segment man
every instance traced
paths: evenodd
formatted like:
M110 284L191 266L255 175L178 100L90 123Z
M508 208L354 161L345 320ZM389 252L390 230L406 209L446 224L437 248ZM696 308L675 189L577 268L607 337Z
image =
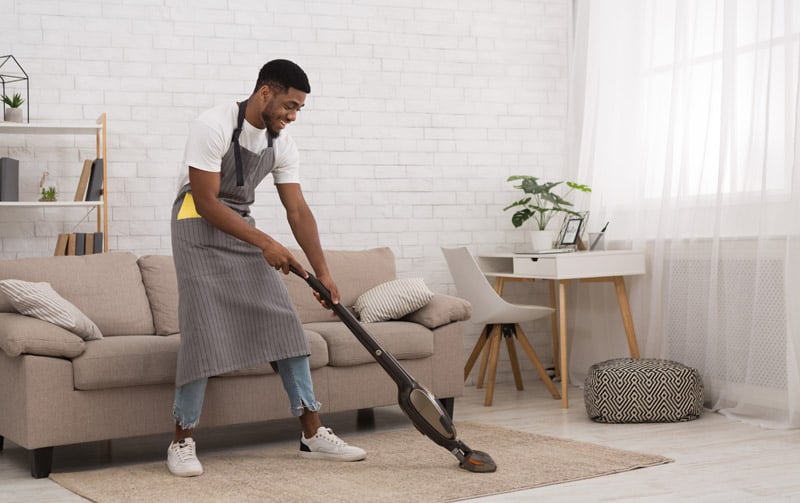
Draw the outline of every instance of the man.
M301 67L287 60L272 60L261 68L253 94L242 103L216 107L200 115L190 127L183 164L187 169L173 207L171 223L172 246L178 279L181 338L177 369L174 411L176 428L173 442L169 445L167 464L173 475L194 476L202 474L202 466L197 458L192 433L198 422L208 377L269 362L280 375L288 395L292 413L299 418L302 428L300 456L356 462L367 457L364 450L350 446L322 425L317 413L320 407L314 396L308 360L309 351L299 319L277 270L288 275L290 265L305 273L303 267L284 246L256 227L250 213L257 185L271 172L292 231L320 281L332 292L332 300L338 303L338 291L328 269L319 240L316 222L302 194L298 173L298 152L292 138L281 131L296 119L311 88Z

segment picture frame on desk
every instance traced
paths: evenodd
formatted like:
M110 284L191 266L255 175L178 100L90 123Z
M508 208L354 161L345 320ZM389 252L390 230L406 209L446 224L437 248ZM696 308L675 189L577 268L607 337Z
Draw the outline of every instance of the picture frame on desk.
M571 214L566 215L563 222L556 241L557 248L563 248L582 249L582 238L588 223L589 212L585 211L577 215Z

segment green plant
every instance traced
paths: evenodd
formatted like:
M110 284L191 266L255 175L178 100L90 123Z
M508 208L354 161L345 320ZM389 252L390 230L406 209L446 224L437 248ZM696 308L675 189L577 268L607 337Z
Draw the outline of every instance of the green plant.
M2 97L2 102L9 106L11 108L17 108L21 106L25 101L22 97L20 93L15 93L12 98L7 95L3 94Z
M51 186L47 187L41 187L41 199L39 200L46 201L55 201L57 194L57 190L55 186Z
M520 182L513 186L523 191L527 196L505 207L504 211L514 208L519 208L512 216L512 223L515 227L519 227L532 218L539 230L545 230L549 222L558 213L564 213L574 215L580 214L571 208L574 204L566 199L574 191L591 192L591 188L585 185L569 181L549 182L540 182L538 177L524 175L516 175L508 177L507 182ZM554 189L563 183L569 188L561 194Z

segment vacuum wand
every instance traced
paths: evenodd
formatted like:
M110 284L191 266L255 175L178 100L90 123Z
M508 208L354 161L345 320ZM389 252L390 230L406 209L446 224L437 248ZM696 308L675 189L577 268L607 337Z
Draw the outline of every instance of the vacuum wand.
M398 361L375 340L348 309L340 304L334 304L329 290L314 276L308 272L304 276L296 267L290 266L292 272L306 281L319 295L395 382L398 388L398 404L418 431L449 451L459 460L459 466L468 471L481 473L494 472L498 468L490 456L484 452L470 449L465 443L457 439L455 428L450 417L433 394L421 385L400 365Z

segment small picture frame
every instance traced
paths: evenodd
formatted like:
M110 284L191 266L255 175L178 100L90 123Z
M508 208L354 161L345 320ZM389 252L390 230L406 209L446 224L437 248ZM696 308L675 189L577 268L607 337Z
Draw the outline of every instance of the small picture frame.
M557 245L560 248L580 248L582 241L582 236L588 222L588 211L577 215L571 214L566 215L563 222L558 236Z

